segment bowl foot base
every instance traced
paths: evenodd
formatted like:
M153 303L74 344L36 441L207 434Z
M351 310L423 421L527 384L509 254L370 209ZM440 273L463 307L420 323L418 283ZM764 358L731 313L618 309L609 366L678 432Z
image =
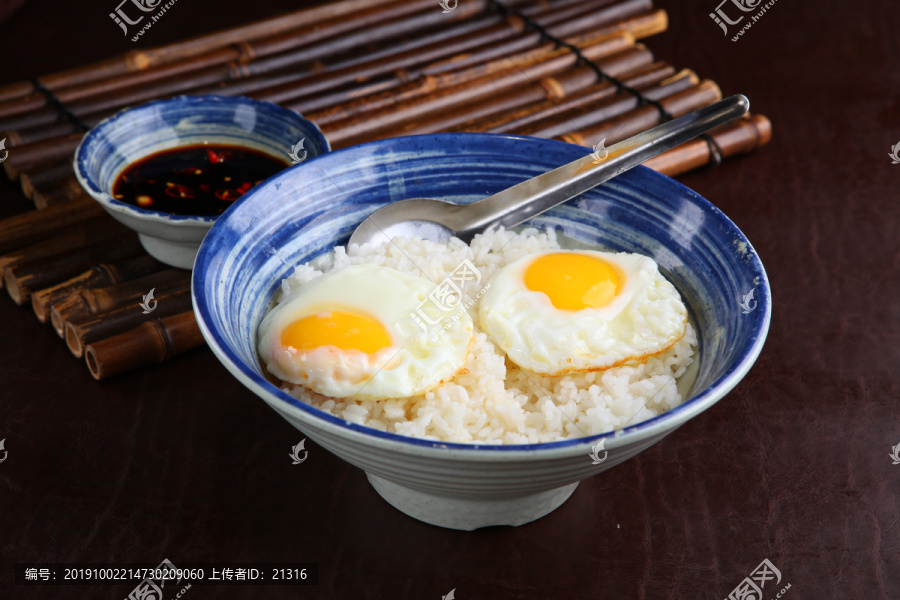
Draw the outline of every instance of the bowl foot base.
M460 530L472 530L483 527L499 525L519 526L547 515L565 502L578 486L578 482L555 489L527 496L508 499L486 499L482 500L462 499L435 495L407 488L374 475L367 473L367 477L377 493L390 504L405 514L424 522L442 527Z
M139 234L139 239L142 246L152 257L165 264L175 267L183 269L191 270L199 248L199 242L176 242L153 237L143 234Z

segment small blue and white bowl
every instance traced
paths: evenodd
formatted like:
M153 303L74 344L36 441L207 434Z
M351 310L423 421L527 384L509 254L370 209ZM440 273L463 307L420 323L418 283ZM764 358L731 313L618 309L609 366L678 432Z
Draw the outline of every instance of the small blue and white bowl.
M190 270L201 241L218 216L194 216L178 215L140 208L114 199L111 191L119 174L131 164L157 152L178 147L209 143L251 148L288 162L293 147L303 139L306 161L329 151L330 145L317 126L291 111L270 103L239 97L208 96L182 96L167 100L155 101L124 110L98 124L86 134L75 153L74 168L79 183L111 216L138 233L143 246L151 256L169 265Z
M533 445L488 446L426 441L368 428L325 413L293 398L266 379L257 351L257 327L284 279L299 265L347 242L352 231L367 216L386 203L412 197L430 197L460 203L476 201L587 154L591 150L559 142L502 135L460 133L388 139L340 150L270 178L219 219L202 244L193 273L192 293L199 326L210 347L230 372L306 436L365 472L378 493L396 508L420 520L445 527L468 530L491 525L519 525L541 517L563 504L581 481L633 457L721 399L747 374L763 347L771 316L771 297L765 271L750 242L722 212L686 187L649 169L640 166L530 221L537 228L554 227L573 240L609 250L638 252L653 257L684 298L699 336L696 377L683 404L665 413L625 429L580 439ZM602 439L607 453L598 465L588 456Z

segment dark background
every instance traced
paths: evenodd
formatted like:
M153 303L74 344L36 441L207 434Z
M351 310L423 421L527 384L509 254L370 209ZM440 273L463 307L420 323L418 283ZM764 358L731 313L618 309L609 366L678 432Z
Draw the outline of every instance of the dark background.
M754 369L729 396L637 458L582 483L567 504L539 521L517 528L492 528L469 533L440 529L406 517L379 498L361 472L308 442L309 460L292 467L289 449L304 437L233 379L206 349L98 384L49 328L0 293L0 439L5 437L8 459L0 465L0 598L124 598L134 586L26 587L13 585L13 564L31 561L66 562L316 562L320 579L317 587L192 587L186 598L420 598L437 600L455 587L457 598L723 598L766 557L792 586L783 598L900 598L900 468L887 456L900 439L898 367L900 360L900 207L900 165L892 165L887 153L900 139L900 4L889 0L860 2L780 0L735 44L708 17L718 0L657 0L670 16L669 31L646 40L657 56L717 81L726 94L742 92L774 123L774 141L758 152L679 179L719 206L753 242L772 280L774 311L769 339ZM290 1L181 0L134 45L107 17L115 2L29 1L0 26L0 85L291 10L301 4ZM28 208L14 184L0 180L0 215Z

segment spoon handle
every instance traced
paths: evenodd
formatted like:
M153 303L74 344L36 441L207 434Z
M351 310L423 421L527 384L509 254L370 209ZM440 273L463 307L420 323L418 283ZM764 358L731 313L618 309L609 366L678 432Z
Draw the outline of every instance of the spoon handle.
M594 153L514 186L478 202L465 206L465 216L459 214L467 225L456 234L465 238L475 233L499 225L509 228L564 202L658 155L698 136L719 125L743 115L749 108L749 101L744 95L735 95L657 126L607 148L606 155Z

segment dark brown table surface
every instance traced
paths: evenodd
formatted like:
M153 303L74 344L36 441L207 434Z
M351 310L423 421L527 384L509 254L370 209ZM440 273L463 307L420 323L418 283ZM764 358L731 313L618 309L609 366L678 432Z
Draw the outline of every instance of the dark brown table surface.
M292 467L289 449L304 437L231 377L207 349L97 384L49 328L0 293L0 439L6 438L7 459L0 464L0 598L125 598L134 586L24 587L13 583L13 564L33 561L58 562L308 562L319 564L319 585L307 587L191 587L187 599L240 598L438 599L455 587L458 600L509 598L723 598L766 557L783 573L784 598L900 598L900 468L888 456L900 437L900 212L900 169L887 155L900 138L900 4L888 0L853 2L779 1L736 43L727 38L709 17L719 0L657 0L669 12L670 30L646 41L658 56L719 82L725 94L742 92L774 123L774 140L761 151L679 179L722 209L749 236L768 270L775 309L768 341L755 367L732 394L638 457L582 483L568 502L544 519L518 528L498 527L467 533L436 528L405 516L382 501L361 472L309 442L307 462ZM116 2L29 1L0 27L0 84L292 10L299 3L289 1L181 0L136 44L123 37L108 17ZM0 215L28 208L12 182L0 181ZM769 582L765 599L779 591Z

